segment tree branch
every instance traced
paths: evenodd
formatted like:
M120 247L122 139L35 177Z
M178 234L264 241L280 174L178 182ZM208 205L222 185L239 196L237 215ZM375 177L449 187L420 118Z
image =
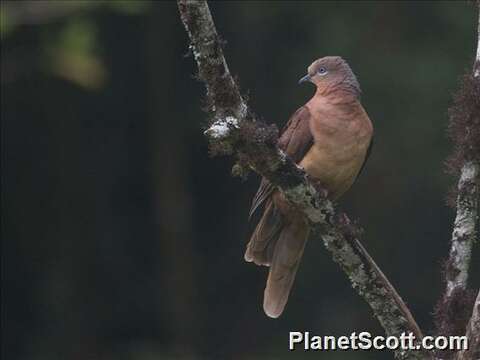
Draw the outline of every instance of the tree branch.
M417 339L424 337L409 310L388 280L369 255L359 241L359 230L350 221L346 215L336 213L332 204L315 184L310 181L304 171L293 162L276 146L278 133L274 127L266 125L256 120L254 114L248 107L230 73L221 48L221 43L206 1L178 0L180 16L191 41L191 48L198 66L199 78L205 83L207 90L207 109L214 116L209 128L205 133L210 140L211 148L216 152L235 154L239 160L242 167L248 167L253 169L279 188L289 201L307 216L311 223L313 235L318 239L322 239L325 246L348 277L356 291L366 300L388 335L400 336L404 332L413 332ZM425 355L417 351L398 350L395 354L396 359L423 359Z
M467 327L466 335L468 340L468 349L457 352L456 360L476 360L480 358L480 291L479 291L473 308L473 312Z
M468 273L473 245L476 237L476 227L478 215L478 188L479 168L478 164L471 161L469 161L462 166L461 175L458 183L457 210L457 214L455 219L448 264L447 274L446 295L449 298L453 293L459 289L463 290L467 288Z
M460 173L457 187L456 212L449 255L445 268L445 275L446 289L435 311L436 321L439 334L446 335L463 335L470 315L469 311L475 295L467 288L472 249L478 233L479 202L480 192L480 51L480 12L479 10L477 50L472 73L464 76L461 87L454 97L454 104L449 110L450 119L449 130L455 146L455 151L447 163L451 171Z

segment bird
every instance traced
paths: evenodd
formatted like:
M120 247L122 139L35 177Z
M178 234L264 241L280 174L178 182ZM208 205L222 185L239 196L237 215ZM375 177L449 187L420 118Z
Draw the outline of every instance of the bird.
M368 158L373 144L373 125L360 101L361 89L357 79L347 62L340 56L325 56L314 61L307 69L307 74L299 80L299 84L308 82L315 85L316 90L312 98L295 112L284 127L276 145L282 150L314 180L319 182L326 191L329 199L336 202L352 185L363 169ZM249 216L250 221L254 214L264 209L247 245L244 257L246 261L269 267L268 276L264 292L263 307L265 314L272 318L278 318L284 310L302 257L309 234L309 223L304 214L288 203L282 193L266 179L262 178L259 188L252 201Z

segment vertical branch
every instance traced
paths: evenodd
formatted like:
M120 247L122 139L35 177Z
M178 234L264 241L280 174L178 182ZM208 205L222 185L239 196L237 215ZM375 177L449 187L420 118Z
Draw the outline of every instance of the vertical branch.
M467 327L466 335L468 340L468 349L458 352L456 359L459 360L476 360L480 359L480 291L479 291L474 305L472 315Z
M466 324L471 314L466 311L470 311L474 296L468 289L468 280L472 249L478 234L479 200L480 194L480 36L480 13L479 11L477 49L473 72L464 76L461 87L455 95L453 105L449 110L450 123L449 132L455 147L455 151L447 162L450 171L459 174L456 202L456 215L452 235L450 252L445 268L446 289L442 298L438 304L435 313L438 332L445 335L460 335L464 334Z
M446 272L447 278L446 291L445 295L450 298L454 293L467 288L468 274L471 257L472 248L476 238L476 231L478 215L478 202L479 188L478 184L479 170L478 162L468 161L463 165L458 185L458 192L456 204L457 212L454 224L450 252Z
M462 164L457 190L458 191L456 205L457 213L455 219L447 271L447 279L446 297L450 296L459 289L467 289L468 273L472 248L476 238L478 222L479 190L480 162L480 137L480 102L479 98L480 86L480 11L479 10L476 57L473 68L473 74L464 78L462 87L456 96L454 104L450 111L451 122L450 127L451 134L456 146L456 152L450 161L457 161Z

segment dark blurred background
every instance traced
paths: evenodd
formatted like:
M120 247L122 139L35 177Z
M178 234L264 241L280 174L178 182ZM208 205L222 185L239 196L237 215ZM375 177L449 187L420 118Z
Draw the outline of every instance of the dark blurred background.
M193 78L196 70L175 2L105 1L3 1L1 8L2 227L2 359L135 359L304 359L392 359L391 352L288 352L288 331L308 331L320 335L348 335L355 330L384 334L366 305L318 241L309 242L286 313L277 320L266 318L261 307L266 270L244 262L243 253L250 229L246 219L250 202L259 182L254 174L245 182L230 175L232 159L210 158L202 131L206 116L202 111L204 86ZM266 121L282 126L289 116L313 94L313 87L295 85L313 59L327 55L340 55L349 61L363 88L363 103L375 125L375 146L362 177L338 205L365 227L364 244L407 302L426 334L433 331L432 310L442 291L441 267L448 250L454 211L445 205L446 194L456 180L444 173L444 160L452 148L445 134L448 107L460 76L472 64L476 41L476 10L466 2L235 2L210 2L218 30L227 42L226 55L232 72L239 77L243 91L249 94L251 107ZM471 283L478 287L480 270L474 260Z

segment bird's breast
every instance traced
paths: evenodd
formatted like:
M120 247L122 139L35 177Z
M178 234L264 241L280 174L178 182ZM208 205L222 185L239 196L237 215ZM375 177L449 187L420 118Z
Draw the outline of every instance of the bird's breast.
M329 192L331 198L335 199L342 195L352 184L359 172L365 159L366 153L370 143L373 131L371 122L363 109L357 108L349 112L338 110L320 114L313 112L310 125L315 142L300 163L308 174L318 179Z

